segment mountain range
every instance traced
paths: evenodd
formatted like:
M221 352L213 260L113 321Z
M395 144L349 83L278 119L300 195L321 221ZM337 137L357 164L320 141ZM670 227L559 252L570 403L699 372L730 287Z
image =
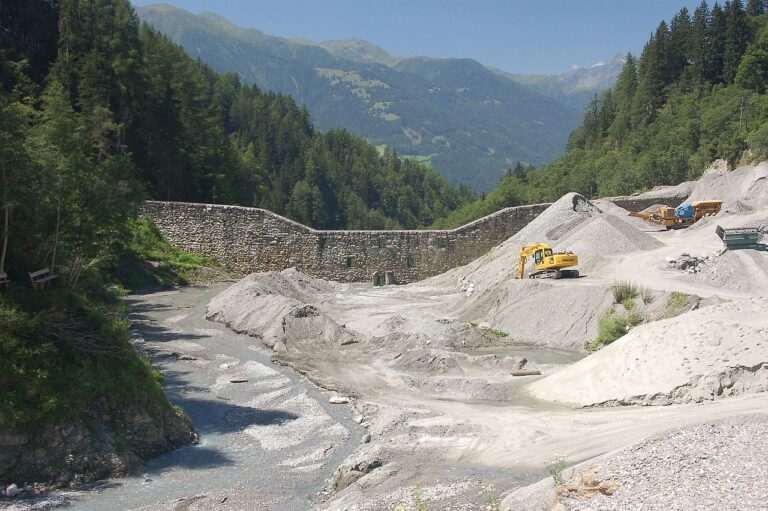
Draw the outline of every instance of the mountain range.
M307 105L317 129L346 128L366 138L372 143L430 164L451 182L465 184L478 191L490 191L504 172L518 161L538 165L548 162L564 150L569 133L579 124L586 98L610 84L617 73L612 66L606 66L604 79L586 80L584 70L575 70L570 78L511 75L485 66L472 59L440 59L424 57L395 57L371 43L357 39L319 42L270 36L256 29L242 28L213 13L194 14L179 8L159 4L136 9L140 18L186 49L189 54L207 63L218 72L235 72L247 83L292 96L298 103Z

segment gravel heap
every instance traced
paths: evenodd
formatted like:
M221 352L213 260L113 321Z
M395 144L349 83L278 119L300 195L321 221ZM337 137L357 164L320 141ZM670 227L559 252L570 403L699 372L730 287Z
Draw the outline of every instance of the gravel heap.
M618 453L600 464L596 469L598 480L616 482L616 492L609 496L600 494L589 500L563 495L561 501L567 511L616 510L628 511L749 510L768 510L768 415L757 414L741 416L663 432Z
M629 211L617 205L608 199L600 199L592 202L603 212L618 217L618 218L644 232L662 231L666 229L662 226L661 226L648 222L640 218L629 216ZM643 211L648 211L656 208L652 207L647 209Z
M644 232L613 215L607 214L600 214L587 220L558 241L555 248L568 250L577 254L581 257L614 255L627 253L642 250L648 250L661 247L662 243Z
M716 257L711 257L702 261L696 266L695 275L697 279L704 280L719 287L738 291L764 293L768 292L768 252L748 249L747 250L727 251Z
M602 213L600 209L580 194L574 193L568 193L563 196L506 242L503 246L509 245L512 240L515 250L520 245L541 242L552 242L559 239L571 231L575 227L591 217Z
M694 188L688 202L700 200L710 200L715 199L724 201L723 210L736 212L757 210L768 207L768 161L755 166L742 166L730 172L721 167L715 167L708 169L700 179L695 182Z

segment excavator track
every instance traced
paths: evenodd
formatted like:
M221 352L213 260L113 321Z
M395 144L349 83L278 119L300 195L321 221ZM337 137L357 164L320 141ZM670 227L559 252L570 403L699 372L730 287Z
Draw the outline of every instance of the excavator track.
M548 279L575 278L579 277L579 270L546 270L529 274L529 278L534 279Z

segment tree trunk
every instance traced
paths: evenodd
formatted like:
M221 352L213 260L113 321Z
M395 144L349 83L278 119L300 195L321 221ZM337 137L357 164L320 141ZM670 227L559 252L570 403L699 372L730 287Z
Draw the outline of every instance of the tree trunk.
M60 195L57 200L57 209L56 226L54 244L52 257L50 270L53 272L55 267L56 254L59 237L60 223L60 204L61 200Z
M0 273L5 273L5 266L4 268L9 232L11 207L8 201L8 183L6 170L3 167L2 176L3 189L2 206L4 213L4 220L3 241L2 252L0 255Z
M11 209L10 205L5 205L4 209L4 223L3 240L2 251L0 255L0 273L5 273L5 267L4 267L7 250L7 246L8 242L9 234L10 219Z

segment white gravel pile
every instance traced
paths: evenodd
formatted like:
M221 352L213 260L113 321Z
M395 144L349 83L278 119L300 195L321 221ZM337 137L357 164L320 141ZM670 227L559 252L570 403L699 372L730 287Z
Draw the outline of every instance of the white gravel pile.
M721 167L714 167L707 170L701 178L697 180L688 201L709 200L724 200L723 209L727 211L740 212L757 210L768 207L768 162L764 162L756 166L743 166L729 172Z
M663 246L661 242L615 216L608 214L600 214L585 221L565 236L559 240L555 247L561 250L569 250L582 257L618 255L641 250L650 250Z
M244 333L259 338L268 346L278 352L284 352L293 345L303 343L333 345L343 345L356 341L354 334L336 322L315 306L304 302L316 300L321 293L332 288L332 284L312 278L293 269L280 272L269 272L250 275L213 298L207 307L206 319L222 323L239 333Z
M570 285L565 293L563 286L551 281L529 279L517 280L511 274L507 280L492 288L463 299L455 311L456 315L466 321L487 322L497 329L509 334L510 340L572 351L582 351L585 341L596 337L600 312L609 307L613 299L609 289L602 285Z
M475 356L444 350L424 348L409 350L394 360L391 366L395 369L413 373L417 373L429 375L463 375L477 369L484 370L494 373L509 373L510 371L522 369L528 363L524 357L515 357L495 355Z
M591 500L563 497L561 501L567 511L617 510L628 511L679 511L712 510L749 511L768 510L768 415L757 414L736 417L663 432L620 452L601 463L597 471L598 480L614 480L617 484L616 492L609 496L600 494Z

